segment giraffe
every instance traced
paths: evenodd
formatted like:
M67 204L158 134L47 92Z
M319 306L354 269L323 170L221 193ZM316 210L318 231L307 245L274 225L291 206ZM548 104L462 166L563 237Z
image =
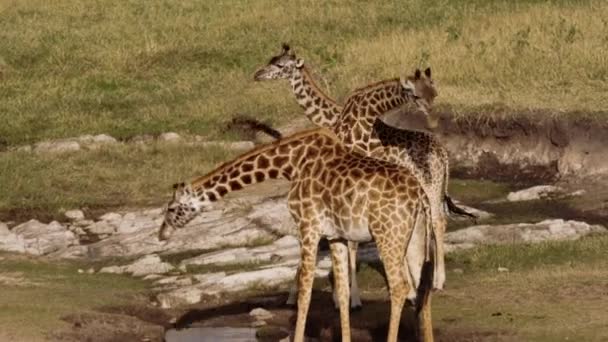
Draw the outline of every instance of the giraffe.
M420 278L411 272L405 259L413 235L422 235L416 248L424 255L424 263L437 256L430 255L432 235L436 234L432 223L430 202L421 185L411 171L397 165L350 153L332 132L322 127L294 135L256 148L202 176L188 183L176 184L172 200L168 204L159 233L159 240L169 239L175 230L184 226L202 211L228 193L271 178L284 178L292 183L287 197L289 210L297 224L301 243L301 266L298 278L297 320L293 341L302 341L310 302L319 239L323 237L329 239L338 300L343 341L350 341L350 333L347 241L375 241L387 276L391 305L388 341L397 341L400 318L410 288L418 286ZM422 307L418 312L418 332L428 341L432 341L432 325L429 317L423 314L431 309Z
M432 202L434 217L440 230L438 248L442 249L443 233L447 224L444 203L450 213L476 218L475 216L456 206L452 201L447 192L449 173L449 163L447 149L431 134L418 131L398 129L386 124L379 118L386 112L407 102L413 102L428 116L434 99L437 95L430 69L426 69L424 77L418 69L414 75L405 79L380 82L373 85L355 90L348 98L343 108L322 91L315 83L303 59L297 57L287 44L283 44L282 51L279 55L272 57L268 64L255 72L254 80L289 79L294 94L299 105L305 109L306 116L317 125L330 128L342 139L344 144L353 150L368 156L398 164L412 169L421 181ZM445 269L443 257L437 261L437 267L434 274L434 288L442 289L445 281ZM412 82L416 90L415 94L417 98L402 96L401 88L405 82ZM381 104L380 97L382 86L392 87L390 93L392 97Z

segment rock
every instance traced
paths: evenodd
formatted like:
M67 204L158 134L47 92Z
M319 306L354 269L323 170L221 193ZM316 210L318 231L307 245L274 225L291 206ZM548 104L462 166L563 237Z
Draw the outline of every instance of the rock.
M75 234L59 223L55 221L52 222L47 225L35 220L32 220L17 226L12 230L12 232L22 237L25 242L25 252L36 255L44 255L78 243Z
M255 144L250 141L238 141L234 142L228 141L207 141L201 142L196 144L207 148L220 148L230 150L249 150L254 148Z
M122 220L122 215L121 215L117 213L110 212L103 215L99 218L100 220L105 221L111 222L118 221Z
M132 138L130 141L135 144L140 145L145 145L152 142L154 139L154 137L150 135L140 135Z
M260 327L267 325L268 324L264 321L255 321L250 325L255 328Z
M34 148L34 152L41 153L57 153L73 151L77 151L81 149L81 147L79 143L75 141L69 140L57 140L53 141L41 142L36 144Z
M104 134L101 134L94 136L92 139L93 142L97 144L114 144L118 142L114 137Z
M497 271L502 273L505 272L509 272L509 269L504 267L499 267L498 266Z
M553 197L564 196L564 190L560 187L548 185L540 185L525 189L514 192L508 193L507 200L511 202L544 199L544 198Z
M162 262L158 255L146 255L137 260L131 264L127 265L119 266L110 266L102 268L99 272L102 273L115 273L119 274L126 273L132 274L134 276L143 276L153 274L162 274L171 271L174 267L170 264Z
M106 273L117 274L121 274L125 273L125 267L123 266L106 266L108 267L104 267L99 270L98 273Z
M465 205L460 202L455 200L454 203L459 207L467 212L476 216L478 221L479 220L484 220L490 218L495 215L488 212L471 207ZM465 216L453 215L449 218L458 221L469 221L472 219L470 218Z
M24 253L26 250L25 240L20 236L9 230L8 226L4 223L0 222L0 251L15 252Z
M92 137L94 136L90 135L86 134L88 135L82 135L74 139L80 143L88 144L92 143L94 138Z
M73 222L71 227L78 227L80 228L95 224L95 221L91 220L80 219L74 222Z
M160 285L170 285L183 286L187 286L192 285L192 279L189 277L169 276L171 277L164 277L159 279L155 281L155 284Z
M162 262L159 256L154 254L152 255L147 255L137 260L133 263L125 267L125 272L130 273L134 276L142 276L150 274L161 274L166 273L170 271L174 268L171 264Z
M458 249L469 248L479 245L486 244L531 243L556 240L574 240L586 235L593 233L607 232L605 227L598 225L590 225L584 222L572 221L565 221L561 219L554 219L542 221L534 224L529 223L525 223L502 225L481 225L470 227L456 231L447 233L445 237L446 247L447 251Z
M101 235L110 235L115 233L115 227L109 223L105 221L98 221L90 225L82 228L86 231L92 234Z
M24 145L19 147L18 148L17 146L16 151L21 152L31 152L33 148L29 145Z
M278 259L282 260L299 259L299 255L300 251L299 242L294 236L286 236L268 245L253 247L243 247L221 250L214 252L207 253L191 258L183 260L180 265L184 266L193 265L226 265L243 263L264 262L271 262Z
M169 142L176 142L182 139L180 135L176 133L172 132L166 132L168 133L163 133L159 136L159 140Z
M64 216L69 219L73 221L81 220L84 219L85 215L84 214L81 210L76 209L74 210L69 210L64 213Z
M262 308L256 308L252 310L251 310L249 314L251 316L257 320L262 320L262 321L270 319L272 319L274 316L271 312Z

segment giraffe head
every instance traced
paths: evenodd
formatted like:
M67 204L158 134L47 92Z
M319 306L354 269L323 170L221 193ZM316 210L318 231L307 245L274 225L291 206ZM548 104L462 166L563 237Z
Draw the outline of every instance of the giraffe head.
M168 204L165 212L165 216L159 232L159 240L166 240L170 238L174 230L181 228L193 219L208 203L197 195L190 184L180 183L173 184L175 191L172 199Z
M276 79L287 79L291 78L295 70L303 67L304 61L296 57L295 53L291 51L289 45L284 43L282 46L282 52L278 55L271 58L267 65L259 69L254 75L254 80L256 81Z
M424 69L424 74L418 69L415 70L414 74L401 79L401 83L406 96L413 97L413 100L418 110L422 111L427 117L427 119L431 120L431 116L430 114L435 97L438 95L434 82L431 76L431 68Z

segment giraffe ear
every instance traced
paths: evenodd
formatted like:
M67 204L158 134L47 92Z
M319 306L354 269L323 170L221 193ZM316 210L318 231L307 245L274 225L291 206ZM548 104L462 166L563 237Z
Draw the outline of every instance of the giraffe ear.
M302 68L304 64L304 60L300 58L299 57L296 61L296 65L295 63L296 68Z
M421 77L421 73L420 69L417 68L415 71L415 80L419 80Z
M425 69L424 72L424 73L427 78L431 78L431 68L429 67Z
M172 186L175 191L178 187L180 185L178 183L174 183Z
M415 95L415 86L409 78L402 78L401 77L400 82L405 92L410 93L413 95Z

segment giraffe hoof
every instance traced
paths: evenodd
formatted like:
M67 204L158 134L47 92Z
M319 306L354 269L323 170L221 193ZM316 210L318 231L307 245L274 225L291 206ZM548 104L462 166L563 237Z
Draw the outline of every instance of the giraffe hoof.
M362 310L362 305L353 305L355 306L351 306L350 309L351 312L357 312Z

